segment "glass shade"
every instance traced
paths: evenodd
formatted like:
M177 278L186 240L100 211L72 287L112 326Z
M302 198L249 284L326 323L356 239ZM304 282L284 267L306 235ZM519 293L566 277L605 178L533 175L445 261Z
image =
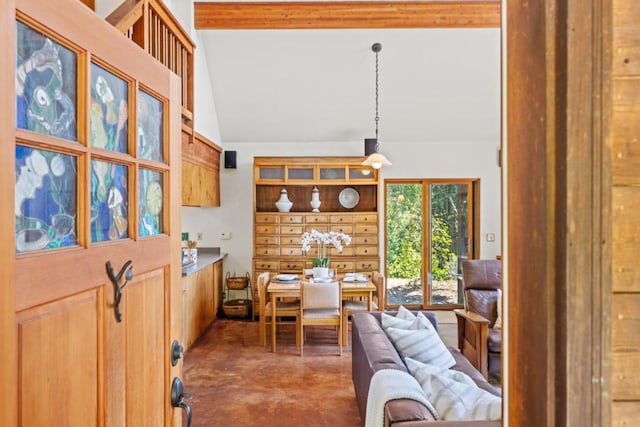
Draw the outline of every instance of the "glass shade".
M362 162L362 165L374 167L372 168L376 169L380 169L384 165L390 165L392 164L383 154L375 152L369 156L366 160Z

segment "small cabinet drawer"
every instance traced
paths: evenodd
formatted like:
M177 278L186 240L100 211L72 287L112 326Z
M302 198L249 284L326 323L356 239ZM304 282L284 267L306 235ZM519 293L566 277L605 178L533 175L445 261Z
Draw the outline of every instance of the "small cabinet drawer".
M256 256L276 256L280 255L280 251L278 247L276 246L256 246Z
M277 260L256 260L254 264L254 269L261 272L268 271L277 271L279 267L279 261Z
M329 229L328 225L324 225L320 224L316 225L310 224L312 225L307 224L304 228L306 232L311 232L312 230L316 230L323 233L328 231Z
M358 261L357 259L355 266L355 270L359 272L364 272L379 271L379 264L377 260L375 259L359 259Z
M376 246L356 246L355 249L355 255L358 256L377 256L378 254L378 247Z
M329 218L328 215L318 215L314 214L312 215L307 215L306 218L306 224L325 224L329 222Z
M283 245L292 246L297 245L301 245L301 238L300 236L290 235L285 235L281 237L281 244Z
M280 223L284 225L287 224L302 224L303 222L303 216L301 215L282 215L280 219Z
M350 225L344 224L345 225L335 224L336 225L331 225L330 230L330 231L342 233L349 235L353 235L353 225L348 224Z
M354 221L357 223L372 223L377 224L378 220L378 215L375 213L365 213L367 214L361 213L363 214L355 214L354 217Z
M263 225L257 224L255 230L256 230L256 234L277 234L278 232L278 226L276 225Z
M284 225L280 226L280 234L283 235L287 235L294 234L301 235L303 232L303 226L301 225Z
M343 274L349 272L353 272L354 270L354 262L350 261L333 261L330 263L331 267L336 269L338 275Z
M335 248L334 247L330 247L328 252L330 257L339 256L353 256L354 254L354 247L352 246L343 246L342 252L340 252Z
M297 274L300 274L305 267L305 263L304 262L288 261L280 261L280 272L293 272Z
M355 236L352 241L352 244L359 245L378 245L378 236L376 235L366 235L362 236Z
M280 248L280 255L283 256L302 256L303 252L301 246L292 247L288 246L284 246Z
M256 245L278 245L280 241L278 236L264 235L257 235L255 241Z
M352 224L353 222L353 216L351 215L332 215L331 214L330 219L331 224Z
M378 234L378 228L377 224L369 223L356 223L355 226L355 234Z
M279 217L276 215L272 215L256 214L256 219L255 217L256 224L277 224L279 221Z

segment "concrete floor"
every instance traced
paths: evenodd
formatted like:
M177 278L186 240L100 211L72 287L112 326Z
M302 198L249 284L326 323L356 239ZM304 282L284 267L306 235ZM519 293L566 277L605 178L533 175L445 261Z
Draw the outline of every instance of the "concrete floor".
M351 376L351 346L344 347L342 357L338 356L335 332L330 328L319 328L308 333L303 358L299 354L299 348L295 346L294 326L284 325L278 335L278 345L276 354L259 345L258 322L234 319L221 319L214 322L199 340L185 353L184 370L185 391L194 395L190 402L193 412L192 426L222 426L226 427L259 426L265 427L274 426L359 426L361 422L356 405ZM455 346L456 332L455 317L451 312L438 314L441 334L446 344Z

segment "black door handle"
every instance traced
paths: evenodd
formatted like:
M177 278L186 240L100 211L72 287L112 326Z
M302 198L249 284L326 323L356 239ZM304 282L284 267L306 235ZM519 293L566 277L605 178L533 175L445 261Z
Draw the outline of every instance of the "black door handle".
M133 276L132 267L132 261L128 260L123 266L117 274L115 274L110 262L111 261L107 261L106 266L108 275L114 287L114 311L117 322L122 322L122 315L119 308L122 296L122 291ZM120 281L124 274L125 278L124 284L120 285Z
M185 412L187 416L187 427L191 427L191 423L192 415L191 407L183 399L191 399L191 395L183 391L183 383L178 377L174 377L172 382L171 393L171 403L173 407L177 407L182 408Z

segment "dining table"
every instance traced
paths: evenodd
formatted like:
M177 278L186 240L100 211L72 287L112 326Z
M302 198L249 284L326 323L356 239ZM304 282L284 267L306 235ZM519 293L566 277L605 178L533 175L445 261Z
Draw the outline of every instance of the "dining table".
M276 319L276 301L280 298L300 298L301 286L301 278L297 276L293 279L289 280L281 280L276 276L270 280L267 289L270 297L272 313L270 319ZM342 297L366 298L367 301L368 311L372 311L373 304L372 301L373 293L377 290L369 277L366 281L352 278L348 276L338 278L342 285ZM276 352L276 322L271 320L271 344L272 352ZM313 280L305 278L303 280Z

